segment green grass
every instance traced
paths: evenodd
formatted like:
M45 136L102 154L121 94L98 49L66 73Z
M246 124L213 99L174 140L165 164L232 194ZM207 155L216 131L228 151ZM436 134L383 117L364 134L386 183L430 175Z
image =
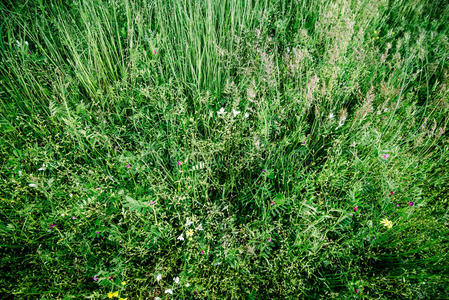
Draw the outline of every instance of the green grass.
M449 112L449 5L444 1L379 1L357 0L338 1L142 0L11 1L0 3L0 294L2 298L81 299L107 299L109 291L129 299L223 299L376 298L439 299L449 295L449 166L448 120ZM381 223L384 218L394 223L390 229Z

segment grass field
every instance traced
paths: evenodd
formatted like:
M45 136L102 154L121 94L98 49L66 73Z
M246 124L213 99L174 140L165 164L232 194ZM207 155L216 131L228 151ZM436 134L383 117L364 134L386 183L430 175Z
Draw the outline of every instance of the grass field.
M449 294L449 50L449 2L442 0L275 0L107 0L37 0L21 1L5 0L0 6L0 298L29 299L308 299L320 298L407 299L445 299Z

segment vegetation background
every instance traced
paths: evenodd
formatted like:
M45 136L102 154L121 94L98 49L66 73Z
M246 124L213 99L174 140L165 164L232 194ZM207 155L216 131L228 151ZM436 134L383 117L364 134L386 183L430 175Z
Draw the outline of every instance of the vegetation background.
M362 298L445 298L449 293L449 230L448 55L449 6L447 1L389 0L221 0L131 0L7 1L0 3L0 269L0 294L2 298L81 299L125 298L130 299L168 298L229 299Z

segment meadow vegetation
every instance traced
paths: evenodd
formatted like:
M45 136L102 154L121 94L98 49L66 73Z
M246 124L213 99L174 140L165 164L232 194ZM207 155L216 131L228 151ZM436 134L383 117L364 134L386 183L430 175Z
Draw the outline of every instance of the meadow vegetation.
M437 299L449 295L449 147L447 130L449 111L449 6L447 1L392 0L219 0L72 0L4 1L0 7L0 297L55 299L172 299L422 298Z

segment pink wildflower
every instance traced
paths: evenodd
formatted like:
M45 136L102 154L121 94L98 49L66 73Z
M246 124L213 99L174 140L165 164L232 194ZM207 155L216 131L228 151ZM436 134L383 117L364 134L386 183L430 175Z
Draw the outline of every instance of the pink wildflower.
M266 172L266 169L262 169L262 172Z
M128 169L130 169L131 168L130 164L127 164L126 167Z
M358 210L358 206L355 206L354 209L354 211L357 211Z
M183 163L180 161L177 162L178 166L179 166Z
M270 204L272 206L276 203L273 201L271 201Z
M93 278L94 281L98 281L98 278L96 274Z
M384 154L383 157L384 159L388 159L390 155L388 154Z
M410 206L414 206L414 202L409 202L408 205Z
M153 52L156 56L157 53L155 49Z
M272 242L271 236L268 240L268 242Z
M78 217L74 216L73 215L72 220L76 220L77 218Z
M355 293L358 293L359 291L359 289L354 289Z
M200 253L203 255L204 254L204 250L203 249Z
M396 193L394 191L390 191L390 195L394 195Z
M98 231L96 231L96 233L98 236L100 232Z
M150 202L150 205L154 205L155 203L152 199Z

